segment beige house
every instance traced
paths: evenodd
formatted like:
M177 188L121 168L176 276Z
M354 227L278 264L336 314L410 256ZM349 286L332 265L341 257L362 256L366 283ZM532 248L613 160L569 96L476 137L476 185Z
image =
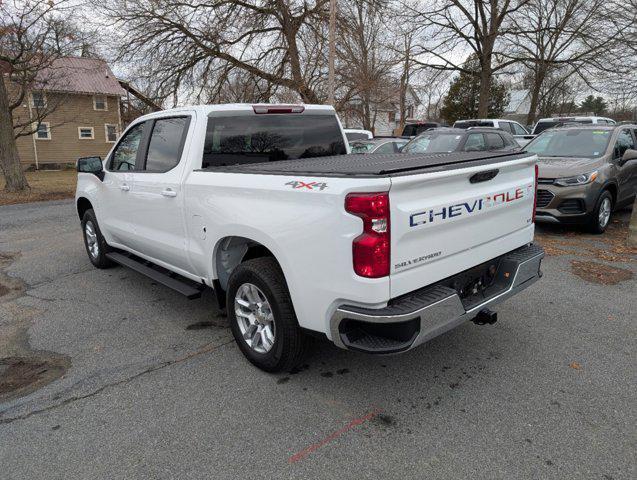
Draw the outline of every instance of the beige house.
M50 72L42 72L42 77L47 79L41 83L41 89L31 91L26 95L22 105L13 111L14 125L28 122L30 118L37 127L36 133L18 137L17 146L21 162L25 166L43 167L73 163L80 157L98 155L103 157L107 154L121 131L120 100L125 92L105 61L93 58L67 57L55 60ZM42 116L37 113L47 112L38 124L37 119Z

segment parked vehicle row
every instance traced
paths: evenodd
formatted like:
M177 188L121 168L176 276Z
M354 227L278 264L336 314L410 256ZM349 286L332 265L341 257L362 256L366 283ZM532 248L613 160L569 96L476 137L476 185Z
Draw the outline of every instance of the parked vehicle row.
M104 160L95 157L78 160L77 210L89 259L99 269L119 262L194 299L205 288L213 288L221 307L226 307L231 330L241 351L255 365L267 371L289 370L301 361L308 333L324 336L342 348L370 353L395 353L409 350L472 318L477 324L493 323L497 317L489 308L533 284L539 277L543 250L533 243L537 177L536 154L517 151L490 151L447 148L444 154L347 155L346 136L332 107L321 105L232 105L184 107L145 115L132 122ZM465 146L470 135L477 146L489 143L488 135L495 134L504 142L501 132L465 131L460 136L433 131L427 146L442 141Z

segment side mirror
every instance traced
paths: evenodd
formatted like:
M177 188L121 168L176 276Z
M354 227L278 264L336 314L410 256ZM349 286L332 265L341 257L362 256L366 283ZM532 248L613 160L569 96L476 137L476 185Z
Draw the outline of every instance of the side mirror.
M83 157L78 159L77 164L77 171L80 173L89 173L93 174L103 181L104 177L104 172L101 157L97 156L93 156L91 157Z
M626 163L631 160L637 160L637 150L631 149L627 149L622 156L620 160L620 165L624 165Z

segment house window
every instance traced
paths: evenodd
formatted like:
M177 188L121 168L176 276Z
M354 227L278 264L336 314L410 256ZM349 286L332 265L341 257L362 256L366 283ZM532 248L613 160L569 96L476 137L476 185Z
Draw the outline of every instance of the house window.
M42 92L33 92L31 93L32 107L33 107L37 109L44 108L46 107L46 98L44 93Z
M104 111L108 110L107 101L106 97L104 96L97 95L93 97L94 110L99 110Z
M389 123L393 123L395 122L395 118L396 116L394 111L390 111L388 115L388 119Z
M49 122L43 122L39 123L36 130L34 134L35 134L36 139L41 140L49 140L51 139L51 135L50 126Z
M93 127L78 127L78 133L79 139L94 139L94 131Z
M117 139L118 134L117 129L117 125L111 124L105 124L105 134L106 142L109 143L114 143Z

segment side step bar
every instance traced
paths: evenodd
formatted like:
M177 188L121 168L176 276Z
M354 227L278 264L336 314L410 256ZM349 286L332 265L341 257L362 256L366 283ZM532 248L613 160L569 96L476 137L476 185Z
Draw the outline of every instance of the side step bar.
M146 264L139 261L128 255L117 252L108 252L106 257L114 262L138 272L165 286L170 288L180 293L190 299L200 298L202 294L203 286L199 286L187 279L179 279L162 272L151 267L150 261Z

